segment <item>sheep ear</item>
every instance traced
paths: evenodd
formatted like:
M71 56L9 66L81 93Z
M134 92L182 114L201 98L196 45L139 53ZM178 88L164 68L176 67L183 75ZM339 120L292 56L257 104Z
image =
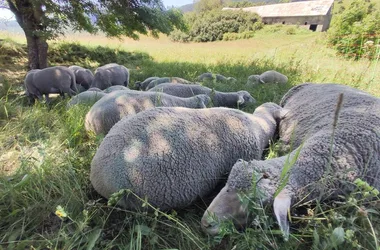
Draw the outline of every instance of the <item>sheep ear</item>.
M289 110L284 108L282 108L280 109L275 111L274 115L275 119L281 120L284 119L289 112Z
M239 105L244 104L245 101L243 96L239 95L239 98L237 102Z
M288 216L288 212L290 209L291 202L291 198L289 194L284 190L283 190L275 197L273 205L275 214L279 225L284 237L285 242L289 239L289 224L287 216Z

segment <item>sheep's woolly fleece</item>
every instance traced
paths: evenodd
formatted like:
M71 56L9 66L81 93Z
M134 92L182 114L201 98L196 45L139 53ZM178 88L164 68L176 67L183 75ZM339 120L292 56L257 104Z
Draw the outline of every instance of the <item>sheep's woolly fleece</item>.
M115 124L124 117L131 115L134 115L145 110L157 107L176 107L201 108L205 108L211 100L207 95L200 95L189 98L182 98L161 93L153 92L146 92L129 90L113 91L94 104L86 116L85 125L87 131L92 131L98 134L107 134L114 124Z
M129 189L141 197L146 198L154 206L164 210L188 206L198 198L203 197L210 193L238 159L260 159L265 148L276 131L277 124L276 115L281 108L275 104L268 104L256 110L253 115L238 110L222 108L201 109L197 110L185 108L156 108L138 114L127 119L123 119L114 126L103 140L92 161L91 168L91 181L95 189L103 196L107 198L112 194L122 189ZM121 200L120 205L130 209L138 209L142 205L134 197L130 196Z
M289 180L282 193L274 202L274 209L282 229L286 232L286 212L291 200L296 201L307 196L306 200L318 198L326 199L335 197L340 194L346 194L354 189L353 181L357 178L363 179L375 188L380 189L380 132L378 124L380 123L380 99L358 90L347 86L335 84L309 84L300 85L293 88L283 97L281 104L288 112L279 127L281 141L286 144L292 144L294 150L289 155L264 161L237 162L233 168L227 182L228 189L248 191L251 187L253 179L265 175L270 177L257 183L257 187L265 194L264 202L272 200L279 183L281 172L285 162L294 157L299 151L299 156L290 170ZM206 231L217 232L212 228L207 229L207 218L203 220ZM214 201L213 210L217 207L216 203L223 204L222 200L216 201L218 197ZM227 215L220 212L217 216L222 218ZM343 93L343 99L339 97Z

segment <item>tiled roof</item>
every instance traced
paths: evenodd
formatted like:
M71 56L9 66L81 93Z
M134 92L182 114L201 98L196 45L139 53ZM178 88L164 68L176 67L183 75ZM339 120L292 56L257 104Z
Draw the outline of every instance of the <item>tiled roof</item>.
M245 11L255 12L262 17L273 17L306 16L319 16L327 14L334 1L335 0L318 0L314 1L307 1L287 3L276 4L243 8L223 8L223 10L236 10L241 9Z

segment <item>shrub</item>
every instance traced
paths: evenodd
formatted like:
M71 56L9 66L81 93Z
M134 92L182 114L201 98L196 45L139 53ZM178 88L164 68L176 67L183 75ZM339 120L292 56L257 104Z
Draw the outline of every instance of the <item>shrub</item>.
M176 31L171 33L170 38L174 41L191 40L197 42L205 42L222 40L225 33L246 33L245 35L237 36L237 39L253 37L253 32L262 28L261 18L257 14L243 11L232 11L212 10L214 11L204 12L197 15L191 14L185 17L189 26L189 32L188 37L184 34L180 34ZM226 35L226 37L233 37L230 35Z
M182 43L190 42L190 40L191 40L189 35L184 32L183 32L179 30L175 30L171 32L169 36L169 39L174 42L184 42Z
M334 18L330 29L328 33L329 37L328 39L331 44L339 53L347 57L358 59L364 57L371 59L375 59L379 52L380 29L379 31L380 23L380 11L375 8L373 4L357 0L354 0L348 8Z

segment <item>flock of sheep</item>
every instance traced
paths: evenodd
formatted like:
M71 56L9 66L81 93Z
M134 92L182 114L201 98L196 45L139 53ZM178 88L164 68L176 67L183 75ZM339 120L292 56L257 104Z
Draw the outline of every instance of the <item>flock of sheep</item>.
M344 85L304 83L291 88L278 105L274 103L265 103L256 108L253 114L245 113L237 108L256 101L247 91L229 92L220 92L177 77L151 77L134 85L141 91L128 89L129 71L123 66L114 63L97 68L94 75L88 70L75 66L68 68L60 66L29 72L25 79L27 97L41 99L43 94L55 93L73 95L81 88L88 89L69 100L68 107L82 103L93 105L86 116L85 125L87 131L106 135L92 160L90 178L94 189L106 198L123 189L129 189L155 206L163 210L176 209L188 206L198 199L209 195L225 175L229 174L227 183L205 211L201 224L204 231L212 235L219 233L221 222L231 218L237 227L244 227L249 220L248 209L239 197L239 193L248 193L254 185L261 194L259 198L264 204L273 203L275 215L286 239L289 233L287 213L293 203L307 196L305 200L312 200L319 197L330 198L353 191L355 178L362 178L375 188L380 190L380 99L362 91ZM263 151L268 147L269 141L275 139L277 134L283 145L292 145L292 150L288 155L263 161ZM249 84L273 82L286 83L287 77L275 71L269 71L259 75L253 75L248 80ZM132 195L125 195L117 205L136 210L141 209L141 202ZM289 180L283 189L279 190L283 166L294 157L298 157L289 172ZM210 79L235 82L232 78L206 73L199 76L199 80Z

